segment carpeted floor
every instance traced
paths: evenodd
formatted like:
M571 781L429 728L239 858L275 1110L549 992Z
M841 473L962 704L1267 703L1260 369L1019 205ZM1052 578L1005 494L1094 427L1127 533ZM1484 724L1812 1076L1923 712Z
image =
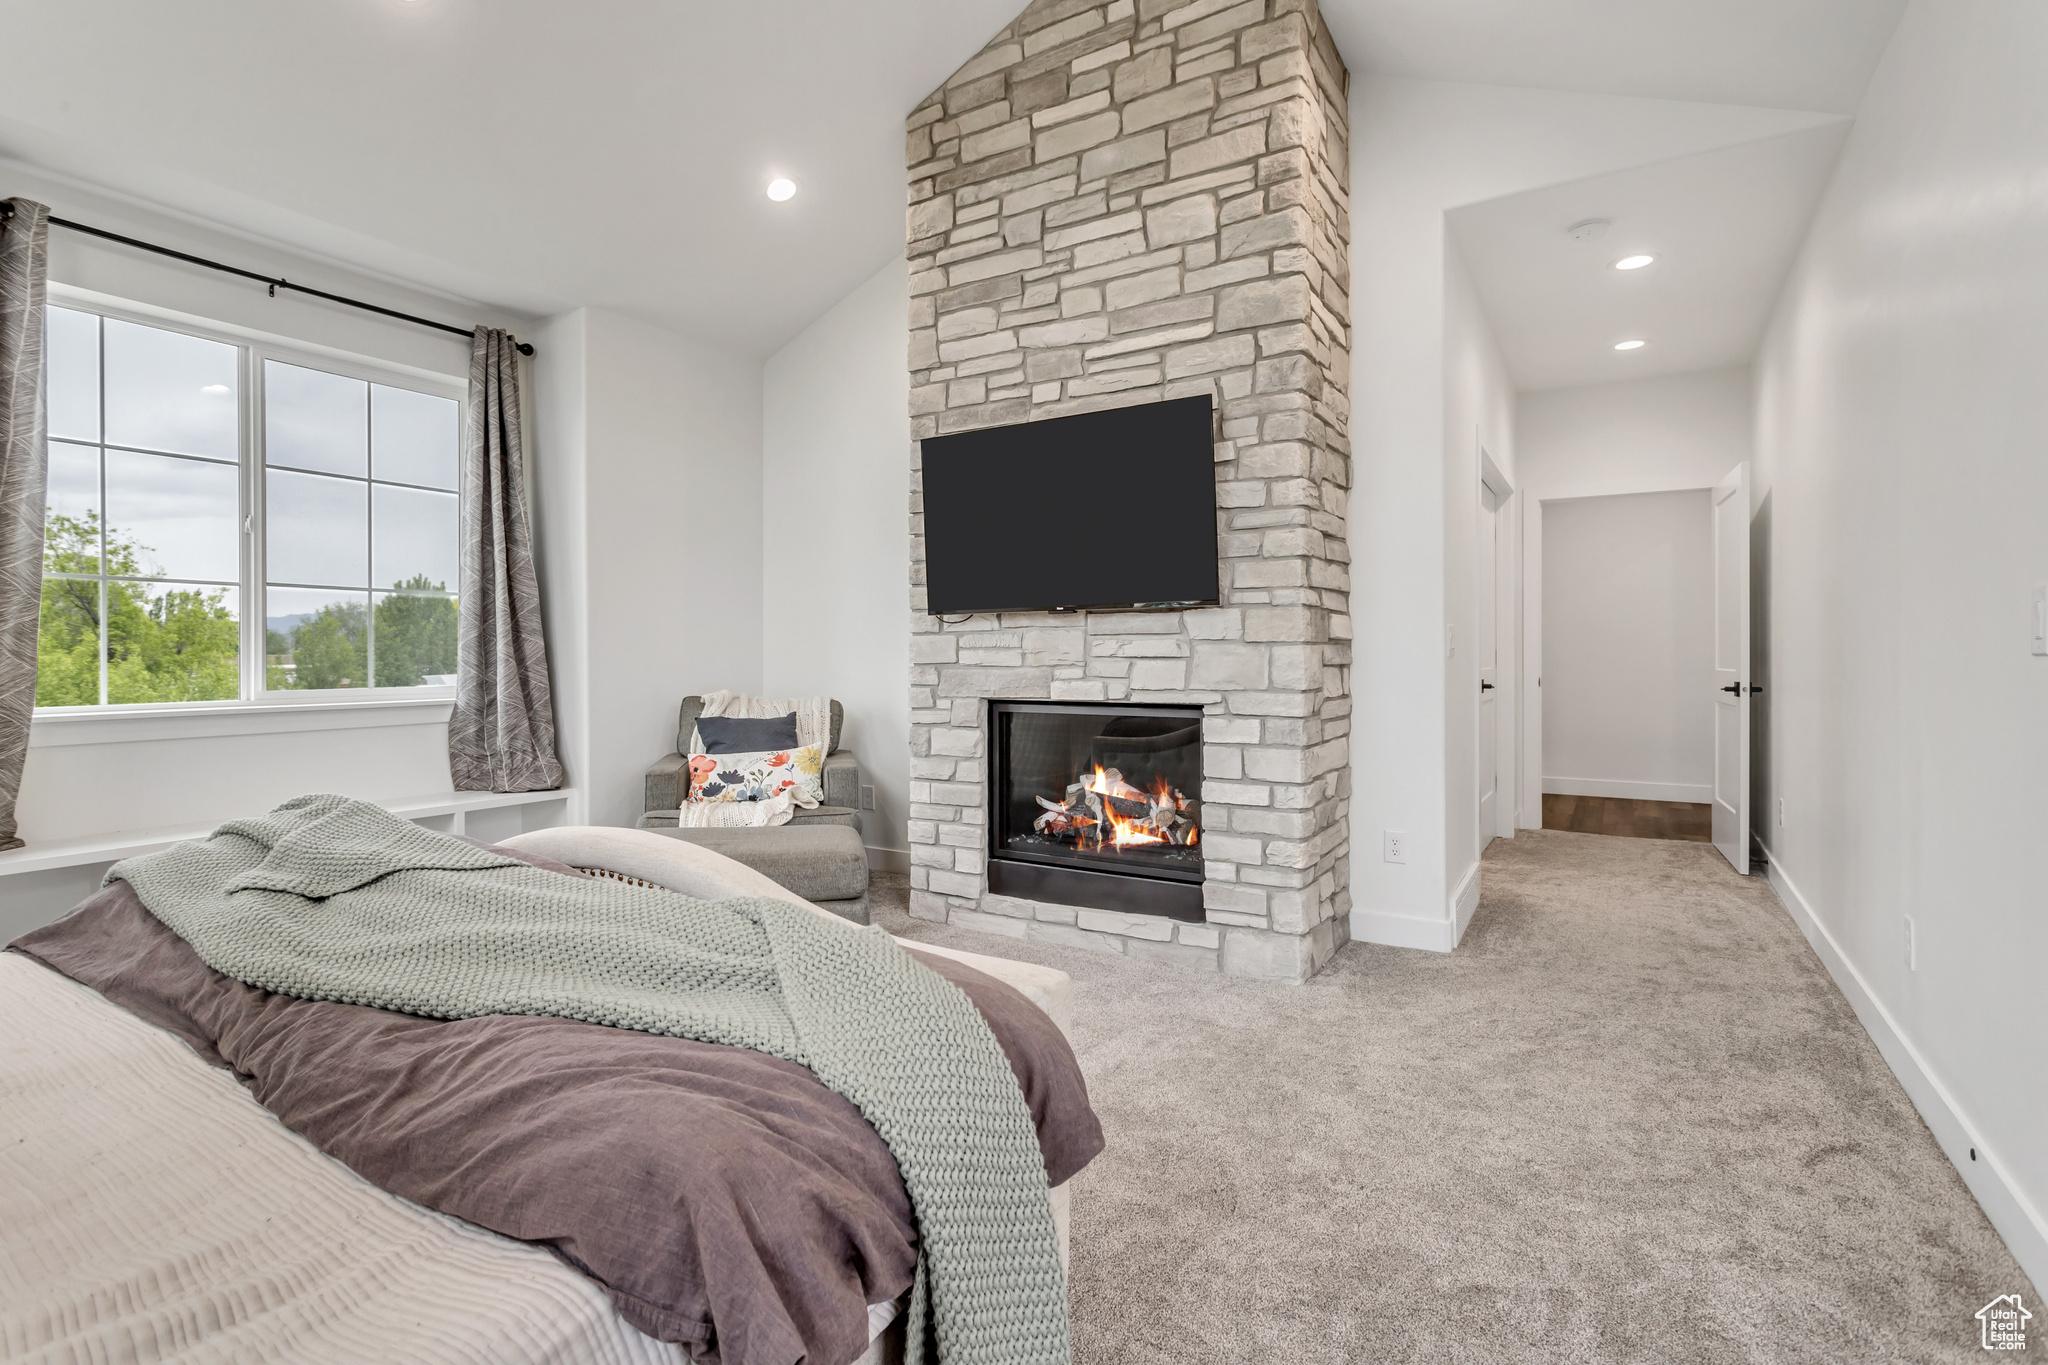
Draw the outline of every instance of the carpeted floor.
M1763 878L1739 878L1710 846L1531 830L1488 851L1480 910L1455 955L1354 944L1303 988L1254 983L910 921L900 876L880 878L878 921L900 935L1058 965L1077 982L1075 1041L1111 1145L1076 1181L1072 1298L1079 1365L1321 1365L1325 1362L1959 1361L1980 1358L1974 1312L1998 1293L2034 1293Z

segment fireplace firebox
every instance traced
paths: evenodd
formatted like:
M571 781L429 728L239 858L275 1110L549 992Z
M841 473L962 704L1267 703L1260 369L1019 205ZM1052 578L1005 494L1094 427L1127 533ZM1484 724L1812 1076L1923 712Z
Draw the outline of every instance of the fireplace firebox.
M1201 831L1202 711L1187 707L990 701L988 719L992 758L988 873L990 892L1053 903L1199 921L1203 920Z

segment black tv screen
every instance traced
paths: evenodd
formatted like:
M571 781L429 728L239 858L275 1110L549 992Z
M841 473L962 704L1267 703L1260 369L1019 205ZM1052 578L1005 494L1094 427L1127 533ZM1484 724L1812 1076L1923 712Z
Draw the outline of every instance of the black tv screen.
M1200 396L929 438L921 441L928 612L939 615L1001 611L1214 604L1219 600L1212 399Z

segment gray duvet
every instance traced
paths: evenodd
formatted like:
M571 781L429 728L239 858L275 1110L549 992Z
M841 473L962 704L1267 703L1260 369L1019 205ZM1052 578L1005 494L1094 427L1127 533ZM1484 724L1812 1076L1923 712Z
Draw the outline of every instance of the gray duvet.
M727 1365L841 1365L867 1346L867 1304L895 1299L912 1283L917 1227L890 1151L857 1110L802 1067L761 1053L543 1016L494 1016L448 1021L271 994L216 973L144 907L126 882L115 882L64 920L11 945L184 1039L209 1061L231 1069L282 1121L378 1185L426 1206L546 1247L599 1282L635 1327ZM1071 1051L1053 1023L1014 990L948 958L920 958L961 988L986 1019L1018 1078L1038 1131L1050 1184L1062 1183L1100 1152L1103 1138ZM521 858L575 876L542 858Z

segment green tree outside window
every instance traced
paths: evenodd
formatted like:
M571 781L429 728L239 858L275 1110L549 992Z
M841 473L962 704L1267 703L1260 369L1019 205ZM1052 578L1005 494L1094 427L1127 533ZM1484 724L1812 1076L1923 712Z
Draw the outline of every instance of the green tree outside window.
M152 596L149 585L118 577L138 574L149 548L113 529L105 535L105 589L107 701L117 703L233 700L239 696L239 628L225 589L165 587ZM286 690L358 688L369 685L370 636L374 630L376 686L409 687L456 672L457 604L443 586L421 575L396 584L371 612L360 602L330 604L288 631L266 630L266 686ZM46 521L46 546L38 646L36 705L50 707L96 705L100 703L101 529L96 512L76 517L52 513Z
M443 585L429 582L423 574L393 586L398 590L380 601L375 609L376 681L379 687L417 687L427 675L453 675L456 671L458 612L454 598L429 594L443 590Z
M369 675L370 636L374 632L376 685L382 687L419 687L429 675L452 675L456 670L457 604L443 586L421 575L400 583L368 613L360 601L329 604L287 632L268 630L266 686L276 691L363 687Z
M145 584L123 581L110 575L135 575L148 548L114 531L106 535L105 591L107 700L118 703L230 700L239 696L239 631L226 589L165 589L153 597ZM99 649L102 601L98 579L52 577L61 574L97 574L101 571L99 518L91 511L77 517L53 513L46 521L45 567L38 641L37 706L71 706L99 704Z

